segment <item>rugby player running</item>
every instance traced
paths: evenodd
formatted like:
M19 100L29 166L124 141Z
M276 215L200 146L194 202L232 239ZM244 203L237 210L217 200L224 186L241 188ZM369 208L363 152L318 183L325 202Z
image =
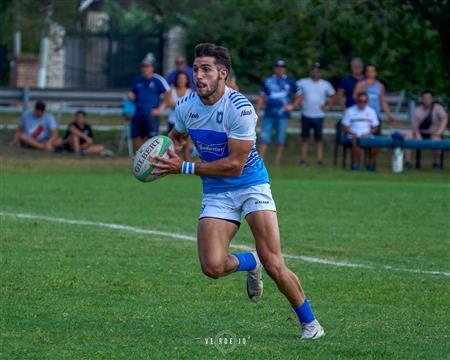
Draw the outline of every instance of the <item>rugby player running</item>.
M201 176L203 184L203 196L201 212L198 225L198 251L202 270L205 275L215 279L239 271L247 271L247 292L250 299L255 302L260 300L263 292L262 273L262 266L291 304L301 323L301 339L317 339L324 335L324 330L314 316L297 276L286 267L281 251L280 237L275 204L271 192L267 170L255 147L257 115L252 105L246 97L225 85L231 69L231 58L226 48L209 43L202 43L195 46L195 59L193 65L194 75L197 91L180 99L177 103L175 127L169 135L176 148L180 148L190 134L202 162L193 163L182 161L174 152L169 151L170 159L158 158L159 163L151 163L157 168L152 173L161 175L176 174L188 174ZM229 253L229 244L239 228L242 216L247 220L255 240L256 252Z

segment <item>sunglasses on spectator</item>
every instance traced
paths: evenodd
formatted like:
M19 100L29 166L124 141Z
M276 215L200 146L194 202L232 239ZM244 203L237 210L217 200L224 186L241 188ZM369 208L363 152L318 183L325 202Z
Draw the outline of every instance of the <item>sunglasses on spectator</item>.
M359 103L367 103L368 101L369 100L359 99L356 101Z

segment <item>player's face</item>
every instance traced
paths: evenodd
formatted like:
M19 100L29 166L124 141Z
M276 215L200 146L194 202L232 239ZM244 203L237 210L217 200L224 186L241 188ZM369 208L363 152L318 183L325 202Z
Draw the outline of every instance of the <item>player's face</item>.
M143 64L142 66L141 64L141 72L142 76L146 78L150 78L153 74L154 70L154 67L151 65L147 64Z
M431 94L427 93L425 93L424 95L423 93L421 100L423 105L427 108L431 107L431 106L433 102L433 96Z
M377 75L377 73L376 68L372 66L367 66L366 73L365 72L366 78L371 79L375 79Z
M176 86L178 88L190 87L189 86L189 80L186 74L181 74L177 77Z
M35 116L39 118L43 116L44 113L45 112L40 109L35 109Z
M357 104L358 108L362 110L363 109L365 108L368 102L368 97L363 95L360 95L357 100Z
M216 65L214 57L205 56L196 58L193 65L194 78L196 85L197 89L197 93L204 99L208 99L212 97L218 92L219 86L224 86L225 80L227 76L228 72L225 68L221 68Z
M83 114L78 113L75 118L76 122L81 126L83 126L85 123L85 118Z
M363 72L363 65L361 61L355 60L351 62L351 73L355 76L361 76Z
M313 69L312 67L311 74L311 78L314 79L319 79L321 75L320 69L315 67Z
M286 74L286 68L282 66L277 66L275 67L274 68L274 72L276 76L280 78L285 74Z

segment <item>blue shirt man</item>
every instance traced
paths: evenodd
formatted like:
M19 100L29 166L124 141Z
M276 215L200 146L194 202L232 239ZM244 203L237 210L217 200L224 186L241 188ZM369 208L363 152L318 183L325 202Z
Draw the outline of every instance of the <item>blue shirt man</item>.
M273 128L277 130L276 142L277 146L275 160L275 165L280 163L284 146L290 113L294 109L299 93L295 81L286 75L286 63L282 59L275 62L274 70L274 74L265 80L260 93L256 107L258 113L265 101L265 109L262 127L262 131L259 149L260 156L264 158L268 145L271 141Z
M356 103L353 97L354 90L358 82L364 79L364 65L363 61L359 58L353 58L350 63L351 74L350 74L342 79L338 86L337 95L340 101L342 106L342 101L345 97L345 108L348 108L356 104ZM344 110L343 105L340 110Z
M165 107L166 103L170 100L170 88L166 81L161 75L154 73L154 65L151 57L147 57L141 63L141 75L135 78L132 84L131 90L128 94L128 98L135 103L136 110L131 122L131 135L133 142L133 147L136 151L148 138L158 134L160 123L159 116ZM161 94L164 94L164 102L159 101Z

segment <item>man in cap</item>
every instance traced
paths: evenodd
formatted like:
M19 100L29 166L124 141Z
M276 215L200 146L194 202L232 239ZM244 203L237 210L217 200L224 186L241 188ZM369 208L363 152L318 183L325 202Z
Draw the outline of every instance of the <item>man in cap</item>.
M131 135L133 142L133 147L135 151L150 137L154 136L159 134L159 128L160 122L159 117L170 97L170 88L166 80L160 75L154 72L153 56L149 54L142 60L140 69L142 74L137 76L133 82L131 90L128 94L128 98L136 104L136 110L131 122ZM164 101L160 101L160 94L164 94Z
M287 129L291 111L298 105L299 99L296 85L294 80L290 78L286 75L286 64L284 60L277 60L274 66L274 71L273 75L266 79L260 93L256 106L257 114L265 103L265 111L262 126L262 130L259 147L260 158L264 158L267 148L271 141L273 129L276 130L276 152L274 164L278 165L281 161Z
M314 134L316 149L316 162L319 166L323 165L323 150L322 133L324 117L324 111L329 110L334 101L335 90L329 82L321 78L321 63L315 62L312 66L309 78L304 78L297 81L297 85L300 95L300 101L302 104L301 137L300 165L306 165L307 159L309 137L311 128L314 130Z

